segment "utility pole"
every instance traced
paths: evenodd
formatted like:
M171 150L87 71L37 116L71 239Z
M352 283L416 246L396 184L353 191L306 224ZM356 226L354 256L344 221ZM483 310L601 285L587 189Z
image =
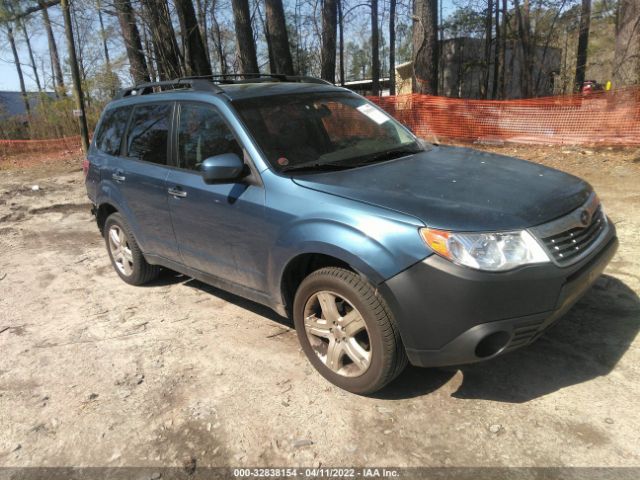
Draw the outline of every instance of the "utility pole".
M61 0L60 4L62 10L69 57L73 83L73 91L77 109L80 111L79 123L80 123L82 147L85 154L89 151L89 140L88 129L84 104L84 100L77 59L69 5L69 0Z

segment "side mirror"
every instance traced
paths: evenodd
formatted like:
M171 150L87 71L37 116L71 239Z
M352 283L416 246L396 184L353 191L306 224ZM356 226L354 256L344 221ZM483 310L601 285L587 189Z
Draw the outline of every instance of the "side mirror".
M203 161L200 169L205 183L232 183L246 175L245 165L236 153L227 153L209 157Z

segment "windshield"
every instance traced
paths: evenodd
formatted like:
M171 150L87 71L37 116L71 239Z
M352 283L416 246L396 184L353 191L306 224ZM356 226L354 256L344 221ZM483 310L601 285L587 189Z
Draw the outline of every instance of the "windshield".
M235 102L236 108L273 168L280 172L329 169L355 168L364 164L387 160L424 150L422 144L404 127L390 116L374 106L361 97L347 92L328 92L311 94L281 95L247 99Z

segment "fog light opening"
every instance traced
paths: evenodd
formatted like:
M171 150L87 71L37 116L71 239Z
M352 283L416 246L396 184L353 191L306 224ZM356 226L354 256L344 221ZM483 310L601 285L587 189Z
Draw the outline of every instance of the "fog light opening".
M480 358L486 358L494 355L500 352L507 344L510 338L510 333L503 331L498 331L485 336L477 345L475 351L476 356Z

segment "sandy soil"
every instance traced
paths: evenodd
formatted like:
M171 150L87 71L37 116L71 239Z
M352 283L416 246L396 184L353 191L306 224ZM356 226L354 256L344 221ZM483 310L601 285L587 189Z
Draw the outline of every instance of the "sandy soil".
M170 272L148 287L135 288L122 283L110 266L104 244L90 215L78 159L68 155L46 162L27 158L0 160L0 466L240 466L244 465L513 466L640 466L640 424L636 407L640 392L640 359L637 335L640 323L640 153L635 150L602 150L508 147L496 150L542 162L585 177L595 186L618 229L622 247L605 274L560 323L530 347L486 363L460 369L409 369L377 397L366 398L348 394L326 383L307 363L288 321L262 307Z

